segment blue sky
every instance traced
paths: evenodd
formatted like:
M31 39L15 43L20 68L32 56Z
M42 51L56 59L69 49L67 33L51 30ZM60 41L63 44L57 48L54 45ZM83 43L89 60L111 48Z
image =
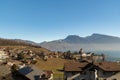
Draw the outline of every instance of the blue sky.
M65 38L66 36L71 35L78 35L83 37L86 36L90 35L93 33L98 33L116 36L120 37L120 0L0 0L0 37L4 38L15 39L15 38L20 39L29 40L37 42L48 41Z

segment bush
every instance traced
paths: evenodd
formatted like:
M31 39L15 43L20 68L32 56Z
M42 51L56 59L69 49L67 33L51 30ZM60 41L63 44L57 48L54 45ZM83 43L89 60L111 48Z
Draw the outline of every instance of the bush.
M13 73L17 71L17 67L14 63L13 66L11 68L11 72Z
M32 64L36 64L38 62L36 60L32 60L31 62Z

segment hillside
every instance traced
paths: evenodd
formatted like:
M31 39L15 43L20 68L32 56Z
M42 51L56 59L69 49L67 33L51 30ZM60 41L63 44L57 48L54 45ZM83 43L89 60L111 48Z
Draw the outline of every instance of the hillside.
M32 45L23 41L18 40L6 39L0 38L0 46L9 46L7 45L14 46L29 46Z
M44 47L50 50L57 51L64 51L68 50L77 51L81 48L84 48L86 50L120 50L120 38L118 37L106 35L100 34L92 34L91 36L81 37L80 37L77 35L70 35L68 36L64 39L58 40L47 42L40 43L40 46Z
M19 53L19 54L22 53L30 51L33 51L31 52L37 54L36 57L37 62L36 64L32 64L35 66L40 69L45 70L52 70L54 74L54 79L59 78L63 78L63 72L59 71L60 70L64 69L63 68L64 63L68 61L67 60L59 58L50 58L46 61L42 60L44 59L40 56L43 52L45 55L54 53L54 52L42 47L39 47L41 46L31 44L31 43L32 42L28 43L23 40L18 40L20 39L14 40L4 39L0 39L0 49L5 51L9 51L8 52L15 55ZM0 79L7 74L10 76L9 77L9 78L5 80L13 80L12 75L10 75L8 73L9 70L10 73L9 69L8 72L6 69L5 71L6 67L2 66L0 68L2 72L0 74ZM24 58L27 59L28 55L27 54L29 53L25 54ZM14 63L16 61L16 62L20 62L18 59L17 61L15 60L13 58Z
M35 42L30 43L32 42L18 39L12 39L14 40L10 39L6 39L0 38L0 48L6 48L10 49L8 48L13 49L18 49L25 50L23 49L30 50L31 50L37 53L39 53L43 52L47 54L47 53L51 53L53 52L49 50L40 46L33 44Z

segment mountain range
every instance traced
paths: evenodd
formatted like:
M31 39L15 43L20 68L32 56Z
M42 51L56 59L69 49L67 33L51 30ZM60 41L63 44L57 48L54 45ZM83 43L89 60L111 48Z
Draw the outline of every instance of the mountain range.
M69 50L73 51L77 51L81 48L84 48L86 50L93 50L91 51L96 50L120 50L120 38L118 37L112 36L101 34L93 33L95 34L90 35L92 36L81 37L77 35L70 35L68 36L64 39L56 40L48 42L43 42L39 44L41 46L46 48L50 50L57 51L65 51Z
M98 34L94 33L95 34L89 35L91 36L81 37L77 35L70 35L68 36L64 39L55 40L47 42L37 43L36 43L32 41L27 40L15 39L8 39L0 38L0 46L15 45L24 45L22 46L26 45L31 46L43 47L53 51L69 51L67 50L75 51L79 51L80 48L84 48L82 49L90 51L99 50L120 50L120 37L111 36L102 34Z

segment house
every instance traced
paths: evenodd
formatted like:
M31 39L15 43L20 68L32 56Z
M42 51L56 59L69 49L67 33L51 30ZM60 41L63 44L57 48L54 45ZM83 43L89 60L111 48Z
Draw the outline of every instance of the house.
M82 63L78 62L76 62L70 61L72 62L65 63L64 66L64 79L67 80L73 80L71 79L78 80L84 80L84 78L87 80L89 80L89 76L88 78L89 75L86 75L86 72L83 73L83 68L85 68L88 64L88 62L80 62ZM93 79L92 78L92 80L93 80Z
M97 63L94 63L94 65L95 65L97 69L95 70L97 70L98 80L119 80L120 78L120 63L114 62L101 62Z
M89 60L97 62L100 62L105 60L105 55L103 54L99 55L101 54L95 54L90 52L86 53L84 52L82 48L81 48L79 52L80 56L80 60L82 61L83 60Z
M80 60L80 54L72 54L72 59L76 60Z
M24 77L25 80L53 80L53 75L52 71L50 72L51 71L47 71L49 72L38 69L34 66L31 67L27 66L25 67L24 67L20 69L17 71L19 73L16 73L20 76Z
M72 79L77 80L119 80L120 78L120 63L114 62L96 62L92 63L94 62L90 63L92 62L82 61L84 62L71 62L65 63L64 68L64 79L67 80L74 80Z
M6 62L7 58L8 58L10 57L6 54L5 53L5 52L1 50L0 53L0 62L3 62L1 63Z

